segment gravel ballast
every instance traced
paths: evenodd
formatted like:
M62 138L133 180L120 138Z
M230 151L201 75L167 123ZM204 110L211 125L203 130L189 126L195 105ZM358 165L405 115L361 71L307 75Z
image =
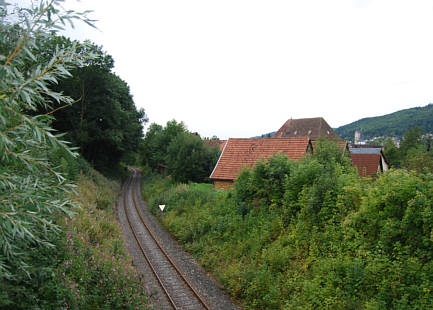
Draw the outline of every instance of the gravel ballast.
M137 190L137 201L144 219L151 228L168 253L206 300L211 308L217 310L237 310L242 308L232 302L229 296L220 288L216 282L199 264L191 255L186 252L170 234L162 227L154 216L149 211L147 205L143 200L140 191ZM151 292L153 301L156 305L157 309L172 309L167 300L150 268L138 248L133 238L131 230L128 226L123 206L123 200L120 196L118 207L118 214L119 222L124 234L125 239L131 256L137 269L144 274Z

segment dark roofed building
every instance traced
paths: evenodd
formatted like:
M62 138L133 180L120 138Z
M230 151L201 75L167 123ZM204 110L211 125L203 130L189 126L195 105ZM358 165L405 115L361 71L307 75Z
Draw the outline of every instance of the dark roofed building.
M382 146L368 145L360 145L352 144L349 148L350 152L350 156L352 160L353 165L358 168L358 172L360 176L365 177L373 176L381 172L387 171L389 168L389 164L382 150Z
M312 145L309 138L304 136L304 137L272 139L264 138L253 138L249 139L237 138L228 140L216 165L210 177L215 187L219 189L225 189L233 186L233 181L236 179L242 168L246 167L251 168L260 160L281 152L286 155L291 159L299 160L308 152L312 152Z
M308 136L312 140L316 140L320 138L326 138L341 139L338 135L321 116L316 118L292 119L287 120L281 128L274 134L272 138L297 137Z

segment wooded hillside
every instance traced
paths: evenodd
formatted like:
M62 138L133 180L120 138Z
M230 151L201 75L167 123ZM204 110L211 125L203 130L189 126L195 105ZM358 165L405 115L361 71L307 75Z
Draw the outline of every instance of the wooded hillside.
M361 119L352 123L340 127L334 130L344 139L349 140L353 140L354 134L356 130L361 130L364 139L380 136L393 137L402 137L406 131L417 126L420 128L422 133L429 133L433 132L433 104L430 104L424 107L416 107L399 111L386 115Z

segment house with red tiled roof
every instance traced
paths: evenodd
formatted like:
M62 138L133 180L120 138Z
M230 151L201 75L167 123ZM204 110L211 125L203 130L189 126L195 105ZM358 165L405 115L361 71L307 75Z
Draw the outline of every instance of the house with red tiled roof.
M279 130L274 134L272 138L295 137L307 136L312 140L313 149L316 141L321 138L325 138L335 141L343 153L350 152L350 156L352 160L352 164L358 168L359 175L365 177L371 176L389 169L389 164L384 155L380 147L369 145L353 145L349 146L329 125L322 117L318 117L314 118L292 119L287 120Z
M357 167L359 175L362 177L368 177L376 175L379 173L387 171L389 168L389 164L380 146L368 145L350 145L349 150L353 165Z
M261 159L267 159L268 157L278 153L282 153L288 156L289 159L299 160L308 153L312 153L312 145L309 137L276 138L272 139L266 138L232 138L227 141L216 165L210 176L215 188L220 189L226 189L232 187L234 181L242 169L246 167L251 168Z
M322 138L328 138L337 139L341 140L341 138L329 125L322 117L318 117L314 118L290 119L286 121L283 125L271 138L297 137L308 136L312 140L316 140Z

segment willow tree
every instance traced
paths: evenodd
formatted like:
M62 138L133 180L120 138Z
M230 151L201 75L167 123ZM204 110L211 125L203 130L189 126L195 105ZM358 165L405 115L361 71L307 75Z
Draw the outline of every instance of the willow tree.
M23 8L0 1L0 161L0 277L13 277L13 269L26 269L29 265L29 253L36 247L51 246L48 235L59 228L55 224L55 216L59 214L69 214L73 206L67 195L73 189L73 185L69 184L49 159L50 149L61 148L74 155L73 151L50 126L52 112L72 104L72 99L52 90L52 84L56 84L58 80L70 76L70 69L81 64L89 55L78 55L75 46L65 49L59 47L50 55L49 60L44 62L38 61L37 55L45 53L38 42L78 20L91 24L91 20L87 16L88 12L79 13L64 10L60 0L42 1L33 1L32 7ZM35 115L40 106L51 112L42 115Z

